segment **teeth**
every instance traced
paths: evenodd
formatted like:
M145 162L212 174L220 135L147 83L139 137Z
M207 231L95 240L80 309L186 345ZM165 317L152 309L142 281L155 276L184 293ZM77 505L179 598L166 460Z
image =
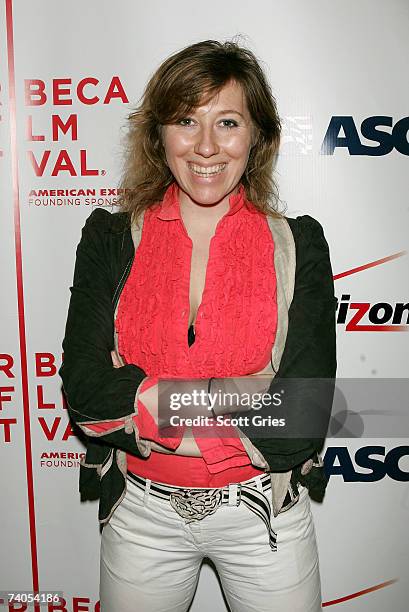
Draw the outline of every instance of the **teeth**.
M225 163L216 165L208 168L204 168L195 164L194 164L189 163L189 167L193 172L202 176L210 176L218 174L223 171L227 164Z

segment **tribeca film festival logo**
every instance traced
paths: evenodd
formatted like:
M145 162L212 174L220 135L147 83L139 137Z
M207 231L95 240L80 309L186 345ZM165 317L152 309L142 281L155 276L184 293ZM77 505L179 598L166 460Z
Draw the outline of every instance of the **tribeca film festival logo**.
M33 359L29 365L30 373L33 377L33 391L30 395L31 435L44 441L45 445L39 452L38 458L40 467L47 468L72 468L79 467L79 461L85 457L85 452L69 450L62 450L61 446L77 437L77 433L73 430L67 415L65 398L62 392L58 372L57 359L52 353L34 353ZM0 357L0 444L13 444L14 440L20 439L19 429L24 428L23 418L16 404L20 401L20 395L18 375L16 371L16 361L13 355L2 353Z
M78 151L78 146L73 144L79 141L81 115L76 112L70 112L69 106L91 107L104 106L111 104L127 104L129 100L119 76L113 76L108 83L101 83L98 78L89 76L82 79L77 83L73 83L71 78L54 78L49 84L41 79L24 79L24 100L28 113L25 119L25 137L29 145L27 154L29 165L35 177L43 181L48 177L67 178L74 179L78 177L100 177L106 175L106 169L98 169L92 162L92 151L84 144ZM45 206L111 205L116 205L120 190L112 187L47 188L33 188L28 192L28 205Z

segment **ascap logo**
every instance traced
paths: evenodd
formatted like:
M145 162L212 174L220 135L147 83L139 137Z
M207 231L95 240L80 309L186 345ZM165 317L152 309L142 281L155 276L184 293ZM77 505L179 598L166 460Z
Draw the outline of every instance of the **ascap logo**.
M365 446L358 449L355 453L353 461L347 447L330 447L326 450L324 459L325 471L328 477L335 475L342 476L345 482L375 482L380 480L387 476L396 481L405 482L409 481L409 471L405 471L399 463L404 457L409 458L409 446L399 446L387 451L384 446ZM359 467L367 471L359 471Z
M409 155L408 131L409 127L409 117L405 117L399 120L394 124L393 118L389 116L371 116L362 121L359 133L352 116L333 116L330 121L320 151L324 155L333 155L336 149L347 148L349 155L383 156L391 153L394 149L404 155ZM360 136L377 144L377 146L364 144L361 141Z

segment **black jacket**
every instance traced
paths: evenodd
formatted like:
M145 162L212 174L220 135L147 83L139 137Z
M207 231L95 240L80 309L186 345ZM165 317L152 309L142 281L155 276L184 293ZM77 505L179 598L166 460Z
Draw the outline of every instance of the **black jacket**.
M62 379L70 417L79 426L82 422L121 419L133 413L136 389L147 374L136 365L129 364L119 368L113 368L110 354L114 347L114 315L115 307L132 265L134 252L128 213L111 213L103 209L95 209L86 221L77 250L73 283L63 344L64 358L59 373ZM287 338L276 378L322 378L334 380L336 371L335 299L333 281L328 247L321 225L308 214L293 219L286 218L293 234L296 250L296 263L294 296L288 312L289 320ZM99 522L106 523L125 493L126 466L123 462L124 451L142 457L134 436L127 433L123 428L97 438L87 438L87 451L85 460L81 461L79 487L82 500L100 498ZM310 457L316 457L324 442L322 438L304 439L254 439L249 436L251 441L267 460L271 472L292 470L296 480L307 486L313 498L322 499L327 481L323 466L315 467L304 477L300 472L300 466Z

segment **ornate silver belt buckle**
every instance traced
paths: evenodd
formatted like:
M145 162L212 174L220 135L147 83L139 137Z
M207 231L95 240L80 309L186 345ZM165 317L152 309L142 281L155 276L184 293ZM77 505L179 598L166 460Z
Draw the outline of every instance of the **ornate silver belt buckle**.
M180 491L172 492L169 499L171 505L176 512L188 523L194 520L201 520L206 516L213 514L221 504L222 500L222 494L220 489L210 490L203 490L181 489Z

